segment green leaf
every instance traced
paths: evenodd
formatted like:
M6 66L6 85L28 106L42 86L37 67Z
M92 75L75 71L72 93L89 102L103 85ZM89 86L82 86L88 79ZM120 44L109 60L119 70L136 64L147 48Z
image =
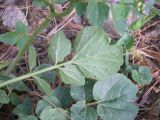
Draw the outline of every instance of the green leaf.
M32 103L30 99L29 98L25 98L22 103L15 107L13 111L12 110L13 114L20 116L18 117L22 117L27 116L32 114Z
M24 83L23 81L19 81L18 83L13 83L9 85L10 88L14 90L22 92L27 91L28 88L27 87ZM8 79L7 78L7 80L8 80Z
M108 17L109 9L108 5L103 2L95 2L91 1L93 2L89 2L87 8L87 17L89 20L93 25L101 26L107 18Z
M47 7L48 5L42 0L34 0L32 1L33 5L40 7Z
M38 120L35 116L31 115L28 115L30 116L23 117L18 120Z
M24 34L24 35L28 34L28 30L26 26L23 22L19 21L16 23L16 27L15 30L16 28L16 33L20 34Z
M66 2L68 0L55 0L55 3L60 4L62 4Z
M86 80L86 82L84 86L80 86L72 85L71 88L70 92L72 97L76 100L80 100L83 101L81 100L89 101L93 100L92 89L93 91L93 86L95 82L92 80Z
M137 72L137 70L132 70L132 77L134 80L135 81L139 84L144 84L142 85L149 84L152 80L152 74L150 68L146 66L140 66Z
M138 112L138 107L132 103L136 98L137 89L135 85L127 78L124 75L120 74L116 74L111 77L112 78L108 78L105 80L101 81L97 81L95 85L94 84L93 95L95 100L99 103L97 107L97 110L98 114L102 119L107 120L134 120Z
M122 37L118 40L117 44L120 45L124 45L126 49L131 49L131 48L134 44L134 40L132 36L133 35L131 35L128 33L124 33Z
M48 53L51 60L55 62L56 65L58 62L62 62L64 60L65 56L67 56L71 51L71 43L66 37L62 31L58 32L57 34L52 37L50 45L48 49Z
M111 7L113 17L114 25L119 32L121 36L122 35L128 30L128 26L127 23L126 18L129 12L129 7L123 4L113 4Z
M63 109L59 108L55 108L53 109L52 107L48 107L44 109L41 114L40 117L41 120L67 120L67 117L63 114L64 113L68 114L67 113L67 111ZM64 112L62 113L60 112L60 111Z
M32 70L36 65L36 49L32 46L30 46L29 49L29 55L28 62L30 71L32 71Z
M18 96L14 91L10 96L10 101L12 104L13 105L18 106L16 105L20 104L20 100Z
M0 70L6 67L10 64L10 62L0 61Z
M50 86L45 80L35 76L33 77L35 80L35 82L39 89L40 90L49 96L51 96L52 92L52 90Z
M17 42L17 37L16 39L17 33L15 32L6 32L8 33L1 34L0 37L0 42L4 42L2 43L10 45L15 45Z
M131 30L138 30L140 28L146 23L154 17L152 16L141 16L139 19L132 23L129 27Z
M40 74L36 76L42 78L40 79L45 79L47 82L52 83L55 81L56 76L56 72L54 71L47 71L49 72L45 72L41 74ZM35 70L36 71L44 69L48 67L49 67L53 66L49 64L42 64L38 66Z
M51 97L47 96L46 97L45 95L43 100L39 100L37 104L36 111L36 113L39 117L40 115L43 110L44 109L50 106L50 107L54 108L55 107L51 104L53 104L58 107L62 106L61 105L58 99L54 96L49 96Z
M87 108L86 105L85 101L78 101L75 105L74 103L70 109L71 113L71 117L75 120L97 120L98 118L98 116L96 110L90 107Z
M121 65L123 64L123 55L122 50L119 46L115 45L109 45L109 39L104 32L100 28L96 27L86 27L77 37L74 44L74 51L76 54L74 58L70 61L74 64L80 69L85 76L85 77L98 80L103 80L111 76L119 70Z
M85 77L83 75L78 69L75 65L68 65L62 68L59 68L59 74L58 72L59 76L64 83L69 84L80 85L80 86L85 84Z
M78 16L80 16L86 12L87 7L87 3L85 2L79 2L75 4L76 12Z
M5 91L0 89L0 104L8 104L10 102L10 98L9 97L6 93Z
M65 107L69 107L72 102L72 98L70 94L70 88L66 86L60 86L56 87L53 93L53 95L57 97L61 104L63 108Z

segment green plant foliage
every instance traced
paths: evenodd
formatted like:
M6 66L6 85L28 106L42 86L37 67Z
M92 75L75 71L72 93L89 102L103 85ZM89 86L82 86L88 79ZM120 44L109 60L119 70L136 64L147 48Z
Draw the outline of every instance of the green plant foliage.
M47 7L48 5L42 0L34 0L32 1L33 5L40 7Z
M82 71L79 71L77 67L74 65L68 65L62 68L59 68L59 76L64 83L68 84L72 84L79 85L80 86L85 84L85 78L81 72Z
M29 49L29 57L28 62L30 71L32 71L32 70L36 65L36 49L32 46L30 46Z
M56 88L53 93L54 96L57 97L60 102L62 107L64 108L65 107L69 107L71 102L72 102L72 98L70 94L70 90L69 86L60 86L56 87Z
M10 98L9 97L6 93L5 91L0 89L0 104L8 104L10 102Z
M67 111L61 108L55 108L53 109L52 107L48 107L44 109L41 114L40 117L41 120L67 120L67 117L62 113L66 113L67 115Z
M35 116L31 115L28 116L24 117L23 117L17 120L38 120Z
M0 42L2 42L6 44L13 45L17 44L15 45L20 49L21 49L28 38L28 33L27 28L24 23L20 22L17 22L16 25L16 29L15 27L16 31L12 32L8 32L0 35Z
M84 101L82 100L89 101L93 100L92 89L93 91L93 86L95 82L92 80L86 80L86 82L84 86L80 86L72 85L71 88L70 92L72 97L73 98L78 101Z
M117 120L115 119L124 120L134 120L138 112L138 107L132 103L130 102L133 101L137 98L136 97L137 89L135 85L127 78L124 75L120 74L116 74L111 77L103 81L97 81L95 85L94 84L93 95L95 100L99 103L97 107L97 110L98 114L102 119L107 120Z
M98 118L98 116L96 110L90 107L87 107L85 101L79 101L75 104L73 104L70 110L71 112L71 117L75 120L97 120Z
M122 37L118 40L117 44L121 46L122 46L123 44L126 49L131 49L134 44L134 40L132 36L133 35L131 35L128 33L124 33Z
M122 35L128 30L128 27L126 19L127 15L128 17L129 9L131 9L127 6L123 4L113 4L111 7L112 14L115 28L117 29L121 36Z
M6 62L2 61L0 63L0 70L4 68L9 65L10 62Z
M46 81L50 83L54 83L56 76L56 72L54 71L49 71L38 75L36 76L42 78L40 79L45 79ZM36 70L34 71L37 71L53 66L49 64L42 64L40 65L34 69Z
M77 15L81 16L82 15L86 12L87 6L87 2L79 2L75 4L76 11Z
M10 96L10 100L11 104L16 106L20 104L21 102L17 94L13 92Z
M18 115L20 117L24 117L32 114L32 103L30 99L29 98L25 98L22 103L17 106L16 106L12 112L14 113L12 114Z
M132 70L132 76L133 80L137 82L139 84L144 84L142 85L149 84L152 80L152 74L150 68L146 66L141 66L138 68L138 72L137 70Z
M95 2L92 1L88 3L87 10L87 17L92 24L95 25L99 26L103 24L107 17L108 17L109 9L108 5L103 2L99 2L93 1Z
M61 104L58 99L54 96L44 96L42 100L39 100L37 104L36 111L37 116L41 116L40 115L43 110L44 109L48 107L50 107L54 108L56 106L59 107L61 106ZM55 106L53 106L54 104Z
M50 86L45 80L38 77L34 76L35 81L34 81L38 87L38 89L42 91L44 93L49 96L51 96L52 92L52 90Z
M63 32L59 31L61 32L59 32L55 35L52 37L49 48L48 49L48 53L50 57L51 60L55 62L56 65L58 62L62 62L64 60L65 56L67 56L71 51L71 43L66 37Z

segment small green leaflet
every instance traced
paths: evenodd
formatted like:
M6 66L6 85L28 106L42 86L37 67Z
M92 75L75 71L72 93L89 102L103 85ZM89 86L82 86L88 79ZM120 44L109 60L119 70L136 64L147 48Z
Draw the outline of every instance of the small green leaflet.
M115 28L119 31L120 35L122 35L128 30L128 26L127 23L126 18L129 12L129 7L123 4L112 4L111 9L113 17Z
M97 111L94 109L90 107L86 107L86 105L85 101L78 101L77 103L72 105L70 109L71 113L71 117L75 120L97 120L98 118Z
M0 89L0 104L8 104L10 102L10 98L9 97L6 93L5 91Z
M16 45L20 50L22 48L28 38L28 33L27 28L24 23L20 22L17 22L16 25L16 31L12 32L8 32L1 35L0 36L0 42L2 42L6 44L13 45L17 44Z
M98 114L102 119L107 120L134 120L138 112L138 107L134 104L130 102L132 102L137 99L136 98L137 89L136 87L131 81L122 74L117 74L119 73L115 74L111 77L106 79L106 80L101 81L97 81L95 85L94 84L93 95L95 100L99 103L97 107L97 110Z
M20 116L18 117L22 117L27 116L32 114L32 103L30 99L29 98L25 98L22 103L15 107L13 111L12 110L13 114Z
M103 2L95 2L91 1L93 2L88 2L87 11L87 17L92 24L95 25L100 26L104 23L108 16L109 10L109 9L108 5Z
M33 5L40 7L47 7L48 5L42 0L33 0L32 4L33 2Z
M137 70L132 70L132 76L133 80L137 82L139 84L144 84L142 85L149 84L152 80L152 74L150 68L146 66L141 66L138 68L138 72Z
M35 80L35 82L39 89L40 90L49 96L51 96L52 92L52 90L50 86L45 80L35 76L33 77Z
M29 49L29 55L28 62L30 71L32 71L32 70L36 65L36 49L32 46L30 46Z
M10 96L10 101L12 104L13 105L18 106L16 105L20 104L20 100L18 95L14 92L12 92L12 94Z
M37 104L36 111L37 116L41 116L40 115L43 110L44 109L50 106L50 107L54 108L53 104L58 107L62 106L61 105L59 101L56 97L52 95L53 96L44 96L42 100L39 100Z
M84 101L82 100L89 101L93 100L92 89L93 91L93 86L95 82L94 80L86 80L85 85L84 86L80 86L72 85L71 86L70 92L72 97L76 100L79 101L77 100Z
M59 75L61 79L64 83L69 84L79 85L80 86L85 84L85 78L83 74L78 69L75 65L68 65L62 68L59 68Z
M72 98L70 94L70 87L66 86L68 85L64 86L60 86L59 84L59 86L55 88L52 95L55 95L53 96L57 97L61 104L63 108L66 108L70 107L70 103L71 104L73 99Z
M56 65L58 62L62 62L64 60L65 56L67 56L71 51L71 43L66 37L62 31L59 32L51 38L50 47L49 45L48 52L49 56L51 60L55 62Z
M61 108L55 108L53 109L52 107L48 107L44 109L41 114L40 117L41 120L67 120L67 118L64 114L64 113L67 114L68 114L67 111Z

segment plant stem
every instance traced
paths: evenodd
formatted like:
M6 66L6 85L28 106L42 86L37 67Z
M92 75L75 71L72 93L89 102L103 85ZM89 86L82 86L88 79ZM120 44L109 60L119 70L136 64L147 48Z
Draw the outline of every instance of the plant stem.
M39 33L47 26L48 26L51 20L51 16L49 15L39 27L40 28L37 28L35 32L31 35L25 44L22 48L21 50L20 48L20 50L14 61L11 63L5 73L5 75L7 75L14 69L16 65L21 59L25 52L36 38Z
M26 74L19 77L14 78L6 81L5 82L1 82L0 84L0 88L1 88L8 85L16 82L21 81L25 79L30 77L35 76L42 73L53 70L58 68L72 63L71 61L57 65L46 68L35 72Z

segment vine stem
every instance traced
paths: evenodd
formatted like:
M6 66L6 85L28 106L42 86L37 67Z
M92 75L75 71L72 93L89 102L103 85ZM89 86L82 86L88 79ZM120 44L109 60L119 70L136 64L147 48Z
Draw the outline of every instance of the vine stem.
M30 77L35 76L42 73L56 69L66 65L72 64L72 61L71 61L64 63L52 66L38 71L26 74L19 77L14 78L6 81L5 82L1 82L0 84L0 88L1 88L8 85L16 82L21 81L25 79Z

